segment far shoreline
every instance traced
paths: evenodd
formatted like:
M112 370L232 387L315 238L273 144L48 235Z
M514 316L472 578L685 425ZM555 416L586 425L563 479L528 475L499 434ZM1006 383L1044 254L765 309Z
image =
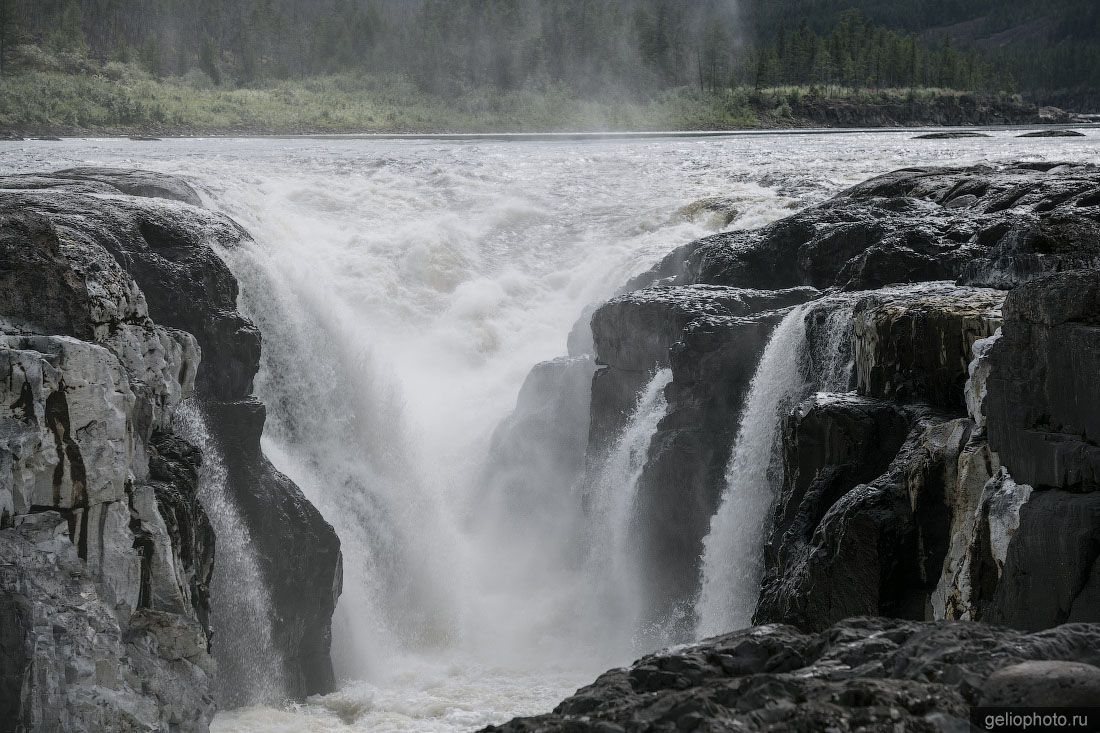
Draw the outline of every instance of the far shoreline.
M787 126L717 129L655 130L599 130L470 132L454 131L428 132L267 132L240 130L130 133L111 131L0 132L0 142L62 142L70 140L118 140L134 142L161 142L177 140L234 139L365 141L409 140L414 141L494 141L505 142L602 141L649 139L697 139L729 137L816 135L927 133L959 131L1004 132L1039 130L1100 130L1100 120L1091 120L1078 123L975 125L945 125L818 127Z

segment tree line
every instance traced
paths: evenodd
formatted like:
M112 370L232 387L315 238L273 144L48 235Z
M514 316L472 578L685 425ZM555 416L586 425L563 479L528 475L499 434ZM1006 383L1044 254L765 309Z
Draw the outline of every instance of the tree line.
M504 90L560 84L582 95L651 94L662 89L694 85L709 91L742 84L756 86L833 84L857 87L933 86L970 90L1053 90L1096 86L1100 65L1100 4L1090 0L947 0L852 0L843 4L820 0L435 0L0 0L0 72L12 70L26 45L94 60L136 63L158 76L203 72L215 83L247 85L262 81L352 71L403 74L427 91L446 95L484 86ZM998 44L965 37L1034 22L1043 33Z

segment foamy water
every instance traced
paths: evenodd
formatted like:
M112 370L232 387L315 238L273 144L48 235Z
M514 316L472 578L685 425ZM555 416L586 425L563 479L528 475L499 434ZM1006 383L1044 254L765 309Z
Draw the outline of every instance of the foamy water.
M256 707L219 713L217 731L458 731L546 710L608 666L627 663L644 651L626 634L604 634L617 613L593 602L593 579L582 562L569 562L572 546L592 532L571 515L537 533L489 531L473 518L490 515L507 524L508 512L485 506L481 487L491 432L510 411L532 365L564 353L566 336L586 305L601 300L674 247L713 231L711 222L677 215L683 206L710 196L733 198L740 213L732 228L758 227L893 167L1019 159L1100 160L1100 130L1085 138L1020 140L1003 131L988 139L917 141L908 133L589 141L395 140L231 140L0 142L0 173L88 165L146 168L183 175L202 191L208 205L234 216L254 234L256 243L223 254L243 286L240 306L264 331L264 360L255 387L270 410L263 445L276 466L294 479L340 533L345 555L345 589L334 625L334 654L342 689L300 705ZM530 509L538 515L562 511L560 494ZM623 512L611 512L606 529L622 533ZM661 412L653 399L646 424Z

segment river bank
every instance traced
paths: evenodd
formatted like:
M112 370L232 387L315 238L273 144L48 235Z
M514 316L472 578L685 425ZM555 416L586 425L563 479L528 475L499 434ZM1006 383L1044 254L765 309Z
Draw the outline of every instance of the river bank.
M937 89L857 89L830 87L735 88L713 93L683 87L642 99L616 94L597 100L579 97L562 87L506 92L483 89L459 90L446 96L424 94L406 79L394 76L347 74L263 83L247 88L215 86L202 74L158 79L121 65L107 73L74 74L36 71L5 77L0 92L0 137L106 136L177 137L336 134L430 134L634 131L733 130L868 127L976 126L1075 123L1079 118L1061 110L1039 107L1015 95L992 95Z

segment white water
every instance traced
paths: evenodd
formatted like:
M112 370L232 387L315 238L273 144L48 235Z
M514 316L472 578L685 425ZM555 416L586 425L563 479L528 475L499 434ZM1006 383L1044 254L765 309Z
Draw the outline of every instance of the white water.
M184 175L204 192L208 204L237 218L255 235L257 244L227 255L242 285L241 305L264 331L264 364L256 385L271 414L263 445L278 468L292 476L341 534L348 571L333 645L344 684L339 692L290 708L259 706L218 715L218 731L458 731L546 710L608 666L629 662L638 652L621 636L603 634L611 617L600 617L587 568L559 562L589 529L559 522L560 532L516 542L510 533L482 532L472 518L493 514L478 486L492 429L509 413L530 366L564 352L566 335L580 312L678 245L709 232L704 222L681 221L674 215L684 205L712 195L735 198L743 215L733 227L758 227L873 175L898 167L1011 159L1100 161L1100 133L1076 139L1016 139L1011 131L984 140L914 141L911 133L594 141L175 140L153 143L112 140L0 143L0 172L43 170L78 165L141 167ZM564 502L549 500L532 512L551 513ZM621 497L634 490L625 472Z
M603 612L598 615L603 622L602 634L614 639L613 645L624 650L636 650L638 626L643 610L640 604L640 568L632 538L635 523L635 502L639 480L646 462L651 439L668 408L664 390L672 380L672 370L667 368L658 371L639 396L636 407L623 432L611 449L589 491L590 524L587 528L591 550L590 582L597 592L594 600Z
M177 433L202 451L203 461L200 471L198 495L214 530L216 539L216 559L210 590L212 602L211 620L214 642L219 648L219 672L223 681L217 692L220 705L233 706L248 702L280 703L286 696L283 659L274 647L270 598L254 553L249 532L229 491L224 459L210 435L205 417L197 406L189 400L179 405L174 418L174 427ZM231 687L223 680L232 680L240 687Z
M698 619L697 636L704 638L750 625L758 594L762 569L763 540L774 501L779 466L777 447L784 411L803 394L805 383L802 367L806 337L805 315L810 306L800 306L791 310L774 331L764 351L746 399L726 479L727 485L704 545L701 595L696 608Z
M726 487L704 543L700 598L696 605L696 637L705 638L751 625L763 572L763 549L783 475L780 437L784 418L810 391L847 392L851 384L854 366L851 329L852 317L851 296L836 295L792 309L773 332L754 375L743 410L732 458L726 474ZM808 339L808 323L812 318L822 322L814 339Z

